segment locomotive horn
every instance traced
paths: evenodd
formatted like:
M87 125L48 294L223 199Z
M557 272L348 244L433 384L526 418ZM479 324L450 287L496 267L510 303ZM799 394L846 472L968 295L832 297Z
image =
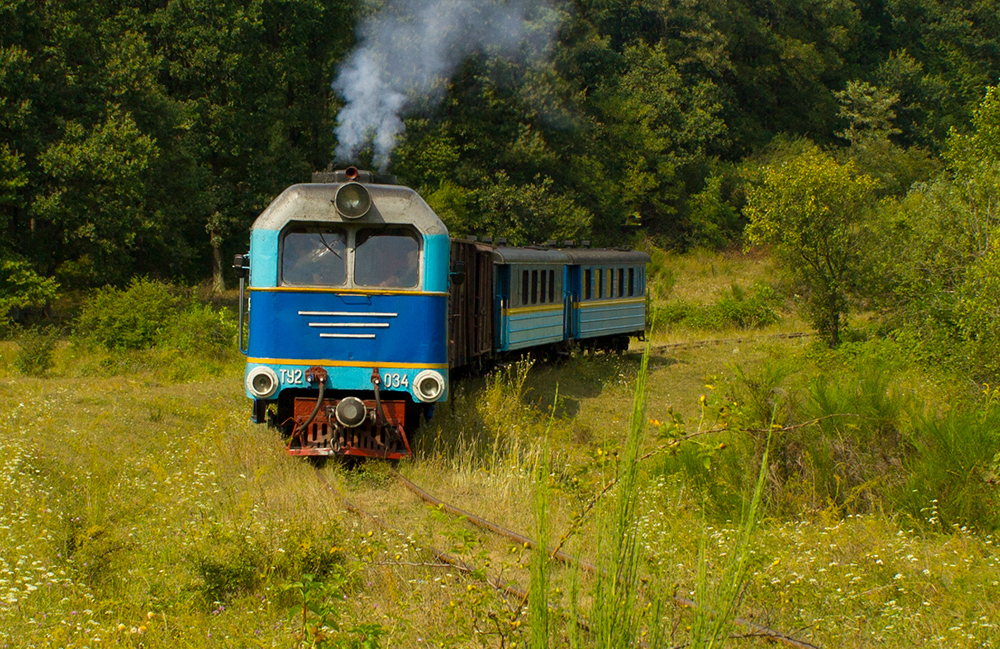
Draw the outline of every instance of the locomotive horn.
M345 171L345 175L348 180L353 181L358 178L359 172L356 167L350 166Z

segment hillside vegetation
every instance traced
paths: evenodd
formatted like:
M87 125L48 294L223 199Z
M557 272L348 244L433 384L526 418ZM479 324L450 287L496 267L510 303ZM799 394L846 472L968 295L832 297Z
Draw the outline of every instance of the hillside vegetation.
M785 2L757 5L726 1L680 5L629 0L536 3L441 0L442 6L396 0L380 3L304 0L52 2L7 2L0 11L0 313L23 325L52 324L52 302L103 286L126 287L139 276L189 285L213 275L213 290L222 291L228 254L245 251L251 220L285 187L328 165L335 151L347 146L362 167L380 155L387 171L421 192L455 234L506 236L512 244L569 238L676 251L764 246L784 274L781 287L750 286L714 312L679 310L670 304L658 315L661 323L685 320L714 326L722 311L738 309L744 324L765 324L766 304L794 296L811 326L832 348L851 335L853 313L865 312L868 334L894 339L929 362L947 363L983 383L997 383L996 233L1000 211L1000 108L997 16L987 3L969 7L959 2ZM505 7L522 31L544 41L534 55L458 42L452 66L397 95L392 133L365 132L378 146L336 141L350 124L341 109L378 76L342 82L359 52L379 54L372 31L390 25L414 25L392 44L399 68L431 59L434 29L461 31L450 19L502 16Z
M0 647L476 647L754 646L767 644L732 622L739 615L826 647L1000 647L998 539L1000 514L1000 19L992 3L949 0L599 1L346 0L14 0L0 5L0 457ZM348 512L274 433L247 423L233 291L225 289L225 259L247 249L249 224L286 187L325 167L346 146L353 164L379 167L420 192L454 234L503 236L515 244L570 238L649 251L649 343L622 355L576 355L557 366L526 359L457 385L398 469L436 495L597 563L597 575L577 574L414 502L381 463L321 468L331 484L400 527L401 536ZM373 42L379 16L404 27L461 16L504 22L503 10L537 43L471 47L422 90L398 90L364 75L336 84ZM395 103L389 139L363 132L359 149L337 138L347 128L341 111L366 89ZM397 43L406 70L437 59L424 46L428 30ZM528 602L509 601L479 578L487 574L532 590ZM442 547L473 565L471 574L439 563L427 548ZM702 607L680 608L675 597L696 599Z
M402 537L348 511L316 481L310 463L287 456L276 433L247 423L240 356L211 337L185 336L188 321L199 331L233 316L201 305L182 291L145 281L83 303L77 334L0 343L0 393L9 407L0 423L3 462L0 486L0 646L102 647L396 647L623 646L639 636L659 646L771 646L763 640L725 638L746 628L724 624L735 614L825 647L990 647L999 641L998 469L1000 401L995 391L923 358L906 344L882 337L850 340L833 351L816 337L773 337L803 330L791 297L757 298L780 286L769 257L703 253L685 256L658 253L655 313L689 313L654 325L646 371L641 344L625 355L577 356L556 366L526 360L455 385L450 402L418 433L414 457L398 469L435 495L518 531L556 543L594 563L635 575L621 590L555 566L532 565L531 552L417 503L377 461L349 469L330 462L322 471L347 496L395 525ZM472 575L439 563L427 551L430 546L446 549L486 573L532 589L532 604L521 609ZM144 308L170 300L177 315L142 343L123 345L115 313L134 317L128 332L142 332ZM730 615L709 616L673 605L673 595L691 598ZM739 306L749 300L765 318L748 326ZM573 610L592 622L593 636L566 622ZM48 350L48 362L25 373L25 360ZM754 492L761 502L748 519ZM592 509L593 498L616 483Z

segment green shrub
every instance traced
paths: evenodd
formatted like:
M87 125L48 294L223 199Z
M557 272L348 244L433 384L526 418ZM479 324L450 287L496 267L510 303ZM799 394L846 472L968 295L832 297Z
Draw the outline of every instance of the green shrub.
M14 360L14 366L21 373L27 376L41 376L51 368L53 352L58 339L58 332L52 327L36 328L23 330L18 337L17 351Z
M747 291L734 284L728 292L712 305L698 306L682 302L675 302L653 308L650 318L657 326L675 326L719 331L730 329L748 330L762 327L777 323L781 319L776 308L779 301L774 290L765 284L756 283Z
M157 347L220 357L234 350L238 325L235 317L227 308L216 312L210 305L192 303L167 320L155 343Z
M205 543L196 556L193 562L201 582L199 590L206 605L227 601L233 596L251 592L260 584L267 573L272 560L271 553L267 552L263 543L246 527L230 529L216 523L210 530Z
M220 358L235 348L237 325L235 316L227 309L216 311L209 305L199 303L170 284L136 277L125 289L107 287L100 290L84 303L76 328L79 339L117 352L155 348L203 357Z
M902 434L909 416L909 402L893 389L892 365L873 355L862 355L844 360L806 380L794 374L794 366L784 361L767 362L750 372L736 367L736 377L719 405L710 398L704 405L706 413L731 408L730 429L708 442L688 445L664 463L663 472L682 472L704 492L709 512L723 520L738 516L742 502L737 496L751 487L745 468L761 461L770 434L770 456L766 492L768 507L778 515L799 515L803 511L824 511L836 518L849 513L870 512L892 502L888 495L909 479L904 465L913 448Z
M775 291L763 283L755 283L748 292L743 290L737 284L732 286L729 294L724 296L716 303L706 308L702 315L704 322L699 326L712 329L723 329L734 328L747 330L766 326L777 323L780 319L775 307L778 301Z
M77 333L83 339L111 350L132 350L152 347L170 318L174 316L182 301L170 284L142 278L134 278L126 289L106 287L99 290L84 304L77 322Z
M650 320L653 325L659 327L678 325L689 322L697 311L697 307L693 305L681 302L674 302L661 306L651 308Z
M6 251L0 249L0 319L6 322L8 314L12 309L20 309L41 306L55 298L59 285L55 280L39 275L28 261L13 255Z
M988 404L980 409L954 409L940 416L916 417L910 437L916 451L907 462L908 480L898 490L895 497L900 508L924 524L932 527L971 526L988 532L1000 528L1000 486L997 475L1000 469L1000 409L995 404Z

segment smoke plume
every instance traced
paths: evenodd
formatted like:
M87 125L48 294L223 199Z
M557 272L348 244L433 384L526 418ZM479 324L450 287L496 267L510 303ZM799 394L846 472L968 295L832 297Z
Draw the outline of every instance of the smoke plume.
M402 115L416 102L435 102L443 96L447 80L464 58L475 52L521 59L530 59L546 53L554 35L555 25L554 12L544 1L520 0L388 0L379 11L359 24L358 46L344 61L332 86L347 102L338 115L336 159L340 162L354 162L359 151L371 142L374 155L373 162L381 171L387 167L390 155L404 126Z

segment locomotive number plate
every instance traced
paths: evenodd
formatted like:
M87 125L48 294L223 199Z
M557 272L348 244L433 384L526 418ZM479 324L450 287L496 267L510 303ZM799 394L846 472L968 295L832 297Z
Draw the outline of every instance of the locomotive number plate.
M304 371L297 369L294 370L280 369L280 380L283 385L293 385L302 384L304 381Z
M406 374L394 373L387 373L383 375L383 386L387 389L409 388L409 383L408 377Z

